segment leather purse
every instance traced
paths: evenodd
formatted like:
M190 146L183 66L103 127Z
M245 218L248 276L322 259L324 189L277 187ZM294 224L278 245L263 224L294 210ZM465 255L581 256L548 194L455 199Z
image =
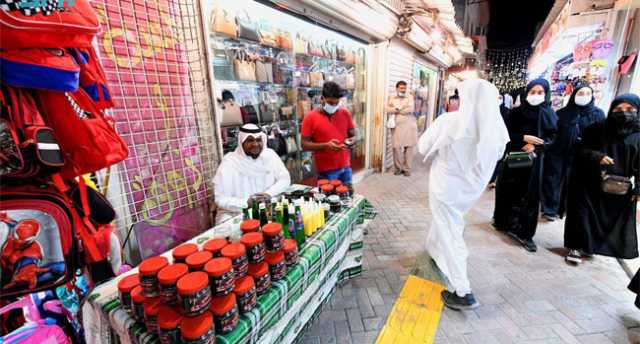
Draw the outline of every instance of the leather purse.
M265 103L267 102L263 102L259 104L260 116L260 123L271 123L275 121L276 119L276 108L275 104Z
M299 100L297 103L298 108L297 111L298 117L301 121L307 113L311 111L311 102L308 100Z
M237 37L237 27L234 18L233 13L229 10L219 7L213 9L211 16L209 30L216 33L223 34L230 37L235 38Z
M508 168L513 169L529 168L533 166L536 156L534 152L529 153L523 152L509 152L505 158L505 162Z
M272 63L264 61L257 60L255 64L256 72L256 78L258 82L272 83L274 82L273 67Z
M294 46L294 53L297 54L308 54L308 42L302 37L297 33L296 36Z
M277 32L268 24L268 23L264 22L260 25L259 29L260 43L263 45L273 47L279 47Z
M257 81L256 76L256 65L254 61L249 61L247 56L245 52L240 52L236 54L234 61L235 72L237 79L247 81Z
M229 100L222 103L222 118L219 124L223 127L232 126L239 126L243 124L242 113L239 105L232 100Z
M602 172L601 183L601 188L604 193L613 195L624 196L629 193L633 186L632 180L630 178L616 175L608 174L606 172Z
M259 124L259 115L257 110L255 106L251 104L247 104L242 107L245 112L246 116L246 118L244 118L244 124L251 123L255 124Z
M293 49L293 44L290 32L283 30L278 30L277 37L278 47L284 50L285 50L289 51Z
M310 83L312 87L323 87L324 83L324 76L322 72L311 72L309 73Z
M238 33L238 37L257 42L260 42L260 36L258 32L257 24L253 21L251 19L246 11L243 11L242 13L236 16L237 29Z
M346 61L347 51L346 51L344 46L342 45L338 45L340 46L336 46L336 59L339 61Z
M350 64L355 64L356 62L355 51L354 53L353 49L348 48L345 53L345 60L344 58L345 63Z
M313 56L320 57L325 57L324 52L321 45L315 43L311 41L309 41L308 44L308 54Z

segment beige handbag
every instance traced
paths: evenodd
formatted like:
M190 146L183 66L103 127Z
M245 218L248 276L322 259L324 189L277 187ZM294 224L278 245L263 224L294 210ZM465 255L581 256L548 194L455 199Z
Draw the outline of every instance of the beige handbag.
M232 100L229 100L222 103L222 117L220 122L220 126L224 127L229 126L239 126L243 124L242 113L239 105Z
M298 105L297 114L298 117L301 121L307 113L311 111L311 102L308 100L299 100L297 104Z
M234 63L237 79L247 81L257 81L256 76L256 65L254 61L249 61L247 55L243 52L237 53L235 58Z
M356 62L355 53L353 49L352 48L348 48L346 49L346 53L345 62L348 64L355 64Z
M310 72L309 75L311 87L323 87L324 83L324 76L322 72Z
M237 38L237 28L234 15L229 9L224 9L218 6L219 7L214 8L211 14L210 19L210 25L209 29L213 32L223 34L233 38Z
M271 62L267 62L259 60L257 60L255 64L256 66L256 74L257 80L258 82L273 83L273 67Z
M307 54L308 52L308 44L307 40L302 37L301 37L297 32L294 44L294 53L297 54Z

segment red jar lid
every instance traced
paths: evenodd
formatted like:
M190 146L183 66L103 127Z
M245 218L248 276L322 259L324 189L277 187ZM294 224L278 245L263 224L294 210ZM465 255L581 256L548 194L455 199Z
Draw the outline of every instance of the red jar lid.
M236 306L236 297L234 293L231 293L225 296L216 297L212 298L212 302L210 307L210 311L216 316L220 316L225 314Z
M268 273L269 273L268 264L264 262L257 264L251 264L249 265L248 274L253 277L256 278L263 276Z
M262 233L256 232L250 232L252 233L247 233L241 236L240 242L246 246L247 247L252 247L261 244L263 241L263 237Z
M224 247L221 251L222 256L227 257L233 259L240 257L246 254L246 250L244 245L240 243L233 243L235 244L230 244Z
M214 253L219 251L228 244L227 240L223 238L215 238L217 239L212 239L206 242L205 243L203 247L204 250L207 251Z
M260 221L251 219L252 220L246 220L241 223L240 227L243 233L258 231L260 227Z
M183 260L188 256L194 253L198 252L198 247L196 244L192 243L188 243L181 245L173 249L172 253L174 260Z
M334 190L334 186L330 184L326 184L326 185L321 186L321 190L326 193L331 192Z
M243 294L247 292L251 289L255 287L254 279L250 276L246 276L236 281L235 286L234 292L237 294Z
M209 283L208 275L204 272L199 271L197 272L190 273L184 276L179 279L177 285L178 293L181 295L187 295L192 294L207 287Z
M158 279L161 284L173 284L177 282L180 278L188 273L188 265L181 263L173 264L166 267L161 270L158 274Z
M158 317L157 319L157 323L160 329L169 330L176 329L180 324L183 318L179 311L176 308L165 305L161 305L159 311Z
M262 231L265 236L273 237L274 236L280 235L282 231L282 226L278 223L269 223L264 226L263 227Z
M168 259L162 256L157 256L151 258L145 259L139 266L139 271L141 275L154 275L163 268L168 265Z
M199 339L201 337L210 330L213 325L213 317L210 312L206 312L198 316L192 317L187 317L183 318L180 324L182 337L190 341Z
M340 194L347 193L348 193L349 190L348 189L346 186L340 186L336 188L336 192Z
M159 297L153 297L155 298L146 299L144 302L144 313L147 315L153 316L157 316L161 305L161 298Z
M232 270L232 263L231 259L224 257L220 258L215 258L211 260L205 265L204 270L208 275L213 276L220 276Z
M213 258L213 254L211 252L207 251L199 251L201 252L197 252L190 255L186 258L186 264L190 267L188 268L196 269L200 269L209 261Z
M127 293L132 291L135 287L139 285L139 275L140 274L136 273L127 276L121 279L118 283L118 290L123 293Z
M330 184L330 181L327 179L320 179L319 181L318 179L317 185L320 187L324 185Z
M131 292L131 297L133 302L137 303L141 303L145 301L146 297L144 296L142 287L139 285L138 284Z
M331 183L332 186L337 187L341 186L343 183L339 180L332 180Z
M276 252L272 252L274 253L268 252L266 255L266 260L269 265L275 265L284 261L285 257L284 256L284 252L280 251Z
M285 239L284 242L284 249L283 247L284 252L288 253L297 250L297 244L295 240L291 239Z

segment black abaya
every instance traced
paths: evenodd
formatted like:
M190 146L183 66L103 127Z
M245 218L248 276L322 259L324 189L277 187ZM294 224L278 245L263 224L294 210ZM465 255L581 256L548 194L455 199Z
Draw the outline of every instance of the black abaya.
M496 188L496 200L494 217L496 229L512 232L517 235L520 239L529 240L535 235L540 207L541 189L541 183L543 168L544 149L553 142L557 128L557 117L549 105L549 84L544 80L534 80L527 86L527 92L536 85L544 86L547 99L542 105L532 106L524 99L521 106L512 110L509 116L509 131L511 140L508 146L508 152L514 152L521 151L526 144L524 140L524 135L534 135L545 141L545 145L536 146L536 158L532 167L526 168L510 169L507 164L503 164Z
M567 178L570 174L569 168L575 155L575 144L581 140L582 134L587 127L595 123L603 122L605 118L604 112L595 106L593 98L590 103L584 106L578 106L575 102L575 98L578 91L589 86L576 86L567 106L561 109L557 112L558 118L558 132L553 145L545 152L543 185L542 192L543 196L542 209L544 214L548 216L556 216L560 207L561 195L566 185Z
M629 123L623 128L618 128L610 113L605 123L596 124L586 129L581 145L582 149L576 160L570 182L567 203L567 218L565 224L565 247L569 249L582 250L588 253L627 259L638 258L638 247L636 229L636 216L637 202L632 201L634 195L640 195L640 119L636 113L636 123ZM635 178L637 186L626 195L622 196L607 194L601 190L601 175L603 168L600 163L604 156L609 156L615 161L615 165L604 168L606 173ZM622 96L613 101L612 109L623 100L627 103L634 104L636 108L640 108L640 98L628 96Z

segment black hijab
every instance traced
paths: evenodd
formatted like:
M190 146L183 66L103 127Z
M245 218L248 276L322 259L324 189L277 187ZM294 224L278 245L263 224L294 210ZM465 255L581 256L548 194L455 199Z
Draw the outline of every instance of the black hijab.
M608 138L621 137L625 137L629 135L640 131L640 99L636 94L628 93L619 96L614 99L611 104L607 118L605 122L605 126ZM613 114L613 110L621 103L627 103L631 105L636 109L635 116L632 120L622 121L617 116Z
M521 113L527 118L531 120L536 119L540 116L541 122L541 131L553 130L557 127L558 117L551 107L551 97L550 86L547 80L540 78L529 82L521 99ZM542 86L545 92L545 101L541 104L537 106L531 105L527 100L527 95L530 91L530 90L537 85Z
M560 124L566 127L573 126L580 121L581 117L588 122L593 123L604 119L604 114L602 110L595 106L595 98L592 96L591 102L584 106L580 106L575 103L575 99L578 92L579 91L584 88L590 88L593 95L593 90L587 83L578 83L574 88L573 92L570 97L568 104L562 109L558 111L559 123Z

